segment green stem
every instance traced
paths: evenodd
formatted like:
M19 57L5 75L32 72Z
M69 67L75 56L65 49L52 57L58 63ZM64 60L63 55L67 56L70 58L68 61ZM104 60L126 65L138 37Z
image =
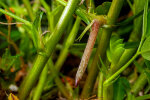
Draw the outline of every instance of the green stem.
M103 85L104 77L102 72L100 72L99 82L98 87L98 98L99 100L103 100Z
M87 1L88 13L94 13L95 5L94 6L94 1L92 0L87 0L86 3Z
M56 1L65 6L67 6L67 2L63 0L56 0Z
M63 49L62 49L57 61L55 65L55 67L58 71L62 68L61 67L66 59L67 56L69 51L69 48L73 43L78 32L80 24L81 19L79 18L81 17L77 17L76 21L71 31L71 32L68 37L64 45Z
M46 44L46 53L44 52L46 54L45 56L43 55L38 55L34 65L29 73L23 82L20 89L19 94L19 98L22 100L23 100L27 97L30 92L30 91L36 82L42 70L46 64L48 60L56 46L56 45L60 39L66 27L68 22L72 15L77 5L78 1L79 0L69 0L69 1L62 14L58 22L54 31L48 39L47 43Z
M33 22L34 19L34 15L33 10L30 4L29 0L22 0L24 4L24 6L25 6L30 17Z
M115 73L104 82L104 85L106 85L110 83L119 75L133 62L139 54L140 53L136 53L127 63L123 66Z
M33 11L36 12L39 10L40 6L40 0L34 0Z
M145 94L147 95L140 96L135 98L135 100L146 100L150 99L150 94Z
M39 82L36 89L35 90L34 97L33 95L33 100L40 100L40 97L42 93L43 89L44 86L47 78L48 70L48 66L46 65L43 70L40 77Z
M131 93L134 93L132 94L137 95L140 90L143 89L147 82L147 75L143 72L142 72L139 77L134 84L131 89Z
M54 80L57 86L61 92L68 100L71 99L71 98L68 91L65 87L58 75L58 72L55 68L51 59L49 59L48 64L49 67L51 71L52 75L53 78L54 76Z
M48 24L49 27L48 28L49 31L53 32L54 28L53 24L54 26L53 22L54 24L53 20L53 15L51 13L50 6L44 1L46 0L40 0L41 3L45 9L47 14Z
M103 60L105 57L106 50L108 46L110 38L112 31L111 29L103 29L103 32L101 37L100 40L95 56L92 63L90 67L90 71L86 80L86 82L83 89L81 96L81 98L88 98L90 95L94 85L97 75L99 71L98 70L97 64L99 60L99 54ZM108 18L107 20L107 24L109 25L113 25L116 21L118 17L123 4L124 0L113 0L112 4L111 5L110 10L109 10L107 18Z
M80 7L78 7L75 11L75 12L77 15L77 16L81 17L81 18L85 23L90 24L90 22L88 18L88 15L84 13L87 12ZM58 2L64 6L66 6L67 2L63 0L57 0L57 2Z
M0 8L0 12L9 16L25 24L29 26L31 26L31 23L30 22L19 17L15 15L14 14L4 10Z

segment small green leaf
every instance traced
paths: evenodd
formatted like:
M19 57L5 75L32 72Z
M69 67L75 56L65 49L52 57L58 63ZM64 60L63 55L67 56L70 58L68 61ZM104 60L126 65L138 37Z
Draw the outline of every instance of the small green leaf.
M144 42L141 48L141 53L144 59L150 60L150 35Z
M117 61L118 62L120 57L124 51L125 49L124 48L123 39L119 39L119 37L114 35L114 36L111 37L110 41L110 45L108 49L107 50L107 57L110 62L115 65L116 63L117 65Z
M98 6L96 9L96 13L99 15L107 15L108 12L111 4L111 2L104 2L103 4Z

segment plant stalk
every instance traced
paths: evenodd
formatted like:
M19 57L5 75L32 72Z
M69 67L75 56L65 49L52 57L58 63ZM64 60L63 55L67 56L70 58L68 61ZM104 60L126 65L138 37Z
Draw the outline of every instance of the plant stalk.
M132 93L136 96L139 92L140 90L144 88L144 87L147 82L147 75L143 72L142 72L134 84L131 89L131 93Z
M33 100L40 100L40 97L41 95L46 81L48 72L48 66L46 65L43 70L40 77L39 82L36 89L35 90L34 97L33 95Z
M24 5L26 8L30 18L33 23L34 20L34 15L33 10L29 1L30 0L22 0L24 4Z
M67 39L64 45L63 49L62 49L57 61L56 60L55 68L59 71L61 68L64 62L65 61L69 51L69 48L73 43L78 32L80 24L81 19L79 18L81 17L77 17L76 21Z
M36 82L42 70L46 64L48 60L56 46L56 45L60 39L66 27L68 22L72 15L78 3L78 0L69 0L69 1L62 14L58 22L54 31L48 39L47 43L46 44L46 49L45 47L46 51L41 53L43 53L43 55L39 54L38 55L34 65L31 70L27 76L24 80L19 91L19 97L21 100L25 100L25 99L28 95L30 92L30 91Z
M90 67L90 71L86 80L86 82L83 89L81 96L81 98L88 98L90 95L94 85L97 75L99 71L97 65L97 64L99 60L99 55L101 56L102 60L105 58L106 49L107 49L109 42L112 31L112 29L103 29L103 32L99 42L98 48L97 48L95 56L92 63ZM118 17L123 4L124 0L113 0L109 11L107 16L108 20L107 18L107 24L109 25L113 25L116 21Z

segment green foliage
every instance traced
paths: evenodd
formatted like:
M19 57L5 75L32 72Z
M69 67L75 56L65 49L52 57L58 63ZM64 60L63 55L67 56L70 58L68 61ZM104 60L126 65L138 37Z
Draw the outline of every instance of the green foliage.
M11 68L14 67L15 70L17 70L21 67L18 66L20 66L20 62L18 61L19 55L18 56L16 55L17 56L12 56L10 53L9 49L6 49L6 50L2 57L0 64L0 69L4 71L9 73Z
M96 9L96 13L99 15L107 15L108 12L111 4L111 2L104 2L103 4L98 6Z
M107 55L108 59L111 63L112 64L114 65L117 64L118 60L119 62L119 59L124 51L125 49L124 48L123 39L119 39L119 37L114 35L115 36L112 36L110 40L110 45L108 50L107 48Z
M150 25L150 10L148 10L147 21L147 31L146 36L149 37L150 35L150 27L149 29Z
M126 42L124 46L125 49L129 49L138 48L139 44L139 42Z
M114 84L114 90L113 94L114 92L114 96L113 100L124 100L126 93L126 92L130 90L130 85L127 79L125 78L119 78Z
M141 53L144 58L148 60L150 60L150 36L148 37L147 37L143 44L141 48Z
M0 88L8 90L10 84L16 84L15 77L23 73L20 79L24 78L23 74L27 74L25 80L17 93L19 93L19 99L32 99L35 88L39 87L35 85L38 79L40 88L36 90L38 99L46 100L59 98L59 99L72 97L71 99L86 99L94 99L89 95L95 95L95 87L93 93L92 91L99 71L102 75L100 77L101 82L97 85L101 86L98 90L100 93L100 97L103 97L103 100L142 100L150 98L149 92L150 90L150 28L150 10L148 10L148 4L150 0L128 0L112 0L112 2L108 2L104 0L100 1L101 5L96 5L98 4L96 0L87 0L81 5L77 5L79 4L78 0L36 0L33 2L29 1L27 5L31 7L28 10L21 0L0 0L0 31L5 34L0 34L0 52L2 53L0 59ZM89 69L85 75L86 82L84 78L76 89L74 86L74 75L76 72L79 61L82 56L87 43L85 34L91 31L91 27L95 18L101 22L101 18L103 15L106 22L102 27L98 34L96 43L92 51L92 57L90 58ZM5 18L5 14L9 16L13 19L11 23L13 23L9 31L8 28L9 24L7 24L8 20ZM73 21L78 19L78 15L81 18L75 28L72 27L74 22ZM10 31L12 37L10 37L14 44L9 43L8 38L7 37ZM43 71L44 75L40 74L46 64L50 67L50 68ZM57 61L61 71L55 71L54 66L55 68ZM79 36L78 40L82 40L82 42L78 41L74 44L73 43L76 36ZM13 13L4 9L13 8L15 12ZM141 90L145 94L142 96L137 95ZM53 65L48 65L47 62L50 56L51 63ZM113 94L112 99L106 99L105 96L109 96ZM69 76L70 77L65 79L63 83L61 77ZM14 45L19 49L17 53L15 50ZM41 80L45 80L40 83L39 75L41 75ZM121 9L123 1L125 1L123 9ZM27 21L35 17L35 21ZM109 91L105 91L109 86L114 88L108 88ZM52 60L56 61L55 67ZM129 13L130 9L133 13L133 15ZM64 12L62 13L63 8L66 7ZM139 30L143 28L143 33ZM22 80L18 80L19 85ZM138 37L142 36L141 41ZM73 30L69 36L68 34L72 30ZM38 11L40 8L43 12ZM59 56L60 58L63 61L59 61ZM127 12L123 11L127 8ZM13 25L17 23L17 27ZM15 69L13 73L11 69ZM29 74L27 71L29 67ZM29 98L26 97L31 94ZM81 89L83 88L80 96ZM70 20L71 16L73 20ZM5 26L1 24L5 23ZM136 51L139 45L138 51ZM25 67L19 67L23 65ZM125 69L129 66L129 69ZM129 77L131 76L137 76L135 77ZM127 1L129 3L128 7ZM62 75L58 74L62 73ZM1 93L0 98L1 100Z

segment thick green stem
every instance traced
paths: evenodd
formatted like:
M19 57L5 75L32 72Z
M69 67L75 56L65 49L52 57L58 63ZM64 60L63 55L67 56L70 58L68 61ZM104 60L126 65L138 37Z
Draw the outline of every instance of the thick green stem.
M131 93L134 93L132 94L137 95L140 90L143 89L147 82L147 75L143 72L142 72L139 77L136 81L131 89Z
M88 98L90 95L94 85L97 75L99 71L97 65L97 64L99 60L99 54L103 60L105 57L106 50L108 46L110 38L112 31L111 29L103 29L103 32L101 37L100 40L95 56L92 63L90 67L90 71L86 80L86 82L83 89L81 96L81 98ZM108 16L107 23L109 25L113 25L116 21L118 17L123 4L124 0L113 0L112 4L108 13L108 14L107 18Z
M46 81L48 72L48 66L46 65L43 70L40 77L39 82L36 89L35 90L34 97L33 95L33 100L40 100L40 97L41 95Z
M27 97L30 92L30 91L36 82L42 70L46 64L48 60L56 46L56 45L60 39L66 27L68 22L69 22L69 20L73 13L77 5L78 1L79 0L69 0L69 1L62 14L54 31L48 39L47 43L46 44L46 52L47 53L43 52L45 54L40 55L40 54L38 55L34 65L29 73L23 82L20 89L19 94L19 98L22 100L23 100Z
M24 5L26 8L29 15L31 19L32 22L34 19L34 15L33 10L29 1L30 0L22 0L24 4Z

